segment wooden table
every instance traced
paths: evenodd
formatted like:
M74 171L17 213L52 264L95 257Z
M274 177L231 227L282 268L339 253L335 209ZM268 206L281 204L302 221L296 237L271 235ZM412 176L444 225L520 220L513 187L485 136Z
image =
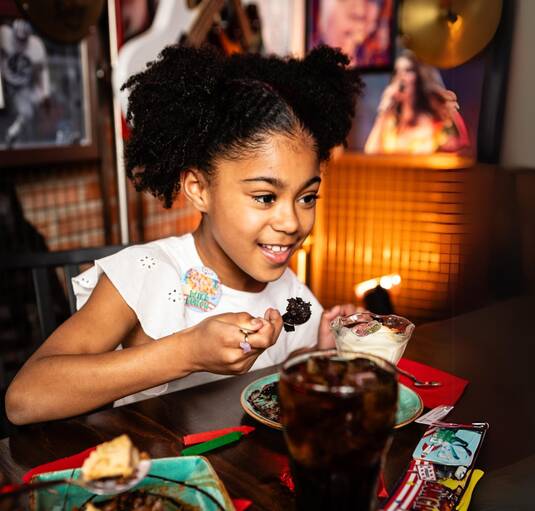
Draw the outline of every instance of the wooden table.
M129 434L135 444L155 458L179 455L182 448L181 437L185 434L242 424L255 425L256 431L236 444L208 454L209 459L233 498L247 498L253 501L252 510L288 510L294 508L291 493L279 482L279 474L286 461L286 451L281 432L262 426L243 413L239 400L240 392L250 382L275 370L269 367L263 370L193 388L119 408L107 410L70 419L19 428L16 434L0 442L0 470L13 480L18 480L31 467L75 453L125 432ZM450 417L460 421L488 421L491 425L480 455L478 466L488 472L478 491L505 467L520 465L525 468L525 460L535 459L535 410L533 406L532 359L535 327L529 327L535 308L535 298L522 297L445 321L425 325L416 329L405 356L451 372L470 380L469 386ZM396 431L388 459L385 474L387 487L391 489L403 471L425 427L414 423ZM507 509L524 509L511 506L511 495L506 495ZM535 487L533 475L530 484Z

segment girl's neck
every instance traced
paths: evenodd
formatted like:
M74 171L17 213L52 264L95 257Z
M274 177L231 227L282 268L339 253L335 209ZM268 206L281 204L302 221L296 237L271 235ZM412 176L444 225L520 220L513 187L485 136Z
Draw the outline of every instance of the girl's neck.
M257 281L241 270L227 254L223 250L214 238L208 225L209 221L203 218L198 228L193 232L193 236L196 248L203 265L213 270L218 276L222 284L236 290L250 292L260 292L266 287L266 283Z

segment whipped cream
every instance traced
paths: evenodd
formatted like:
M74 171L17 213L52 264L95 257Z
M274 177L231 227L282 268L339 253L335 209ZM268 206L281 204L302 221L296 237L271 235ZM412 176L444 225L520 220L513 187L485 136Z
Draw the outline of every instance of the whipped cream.
M338 351L369 353L383 358L394 364L398 363L402 355L414 328L409 322L407 327L404 332L397 332L384 325L375 320L368 323L361 323L355 326L344 326L341 320L337 321L335 320L332 325L332 330L335 336Z

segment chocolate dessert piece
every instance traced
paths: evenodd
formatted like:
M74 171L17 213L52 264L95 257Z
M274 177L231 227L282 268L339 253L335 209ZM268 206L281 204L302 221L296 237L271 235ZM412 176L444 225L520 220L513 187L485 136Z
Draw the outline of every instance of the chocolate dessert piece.
M311 302L305 302L302 298L298 297L296 298L289 298L287 308L285 313L282 317L284 323L283 325L286 332L295 331L295 325L299 325L304 323L310 319L311 315Z
M273 382L263 386L260 390L255 390L248 396L247 400L258 413L262 416L276 422L280 422L280 408L278 396L278 382Z

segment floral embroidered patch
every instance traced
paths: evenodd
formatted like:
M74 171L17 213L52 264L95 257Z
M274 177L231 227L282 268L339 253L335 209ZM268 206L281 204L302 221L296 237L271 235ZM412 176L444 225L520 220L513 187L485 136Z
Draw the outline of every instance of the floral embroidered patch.
M192 309L201 312L206 312L215 308L220 300L222 292L221 284L219 278L215 272L209 268L205 267L199 268L192 268L187 271L182 278L182 292L186 305Z

